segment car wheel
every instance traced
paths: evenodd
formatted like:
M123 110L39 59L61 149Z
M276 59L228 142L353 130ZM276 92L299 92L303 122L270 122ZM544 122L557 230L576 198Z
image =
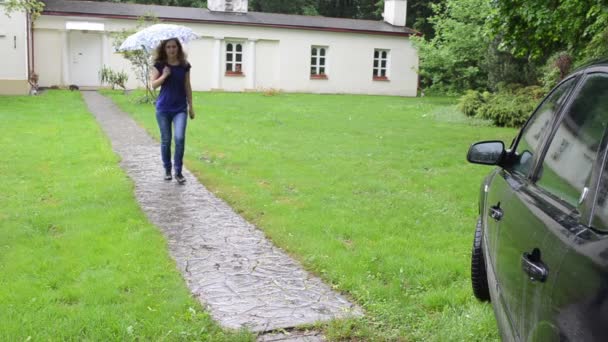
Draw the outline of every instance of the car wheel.
M485 263L483 254L482 243L482 234L481 219L478 219L476 227L472 250L471 275L472 287L474 295L479 301L490 301L490 296Z

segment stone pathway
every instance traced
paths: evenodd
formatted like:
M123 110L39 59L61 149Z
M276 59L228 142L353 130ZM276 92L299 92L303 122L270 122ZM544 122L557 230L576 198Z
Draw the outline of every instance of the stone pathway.
M137 199L150 221L162 230L167 239L170 252L193 294L197 297L223 327L238 329L244 327L255 333L289 328L321 321L362 315L362 311L332 290L318 278L306 273L300 265L266 239L263 232L236 214L230 207L207 190L188 170L184 169L187 185L180 186L174 181L168 182L162 181L162 167L159 144L151 138L129 117L118 109L112 101L95 92L82 92L88 106L111 141L114 151L122 158L121 166L133 180ZM317 333L302 334L276 334L264 336L263 341L322 341L323 337ZM188 124L197 124L196 119Z

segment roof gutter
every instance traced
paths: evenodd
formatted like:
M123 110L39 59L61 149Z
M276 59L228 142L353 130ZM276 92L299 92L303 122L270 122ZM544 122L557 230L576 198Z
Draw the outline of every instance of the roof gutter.
M413 35L419 36L421 34L417 32L413 34L405 32L390 32L382 31L360 30L337 28L318 27L314 26L287 25L254 23L245 23L228 21L191 19L181 18L159 17L160 20L179 22L192 23L214 24L262 27L305 30L324 31L332 32L355 33L409 37ZM73 12L49 11L43 11L42 15L59 16L68 16L91 17L114 19L124 19L135 20L139 18L138 16L128 15L100 14Z

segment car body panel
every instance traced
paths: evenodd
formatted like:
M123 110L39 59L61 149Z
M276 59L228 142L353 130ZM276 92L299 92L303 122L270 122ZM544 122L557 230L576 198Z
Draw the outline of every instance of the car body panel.
M551 145L554 136L560 128L563 137L561 122L568 123L563 117L591 73L608 73L608 65L603 64L586 68L569 76L573 84L566 94L566 99L553 114L550 122L527 123L504 158L517 157L517 145L524 137L525 127L536 125L545 131L529 129L527 136L537 140L538 148L533 152L525 173L520 170L510 169L507 163L496 168L484 179L480 193L479 209L483 230L482 244L491 299L502 338L507 341L608 341L608 135L605 130L596 159L591 163L578 163L585 175L585 187L578 206L573 208L571 200L567 201L536 183L540 179L547 183L552 172L559 172L562 180L577 178L576 174L563 175L561 170L553 170L545 159L555 155L555 144ZM529 264L548 270L546 279L531 271ZM500 215L496 216L493 208L499 208ZM574 119L580 116L573 110ZM601 199L601 208L595 204Z
M552 295L553 301L551 309L552 318L559 331L560 341L608 341L608 236L604 234L598 234L592 229L586 228L570 238L574 246L566 256L559 276L558 283Z

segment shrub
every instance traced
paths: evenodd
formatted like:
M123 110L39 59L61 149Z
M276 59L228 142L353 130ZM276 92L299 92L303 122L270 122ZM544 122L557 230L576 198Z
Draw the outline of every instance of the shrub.
M121 71L120 72L114 71L110 68L106 66L103 66L99 73L101 84L105 83L110 85L114 90L117 86L126 91L126 85L125 85L128 80L128 76L125 72Z
M481 93L477 91L473 90L468 90L460 99L458 105L458 109L468 117L472 117L476 116L478 109L484 105L485 103L484 99Z
M573 58L571 54L565 51L561 51L556 53L549 58L547 62L543 69L543 75L541 81L543 85L544 90L548 92L550 90L554 87L571 71L573 64Z
M477 116L483 119L492 120L493 123L498 126L519 127L524 124L537 105L544 92L539 86L532 86L510 91L506 90L490 95L483 105L477 110Z
M540 86L527 86L529 87L524 87L516 89L514 90L515 95L520 96L527 96L531 98L535 102L537 102L543 98L548 92Z
M534 86L522 87L516 84L501 84L497 93L469 91L461 98L458 105L460 110L467 116L471 117L474 116L478 118L492 121L494 125L499 126L520 127L527 119L543 97L545 93L544 89L539 86Z

